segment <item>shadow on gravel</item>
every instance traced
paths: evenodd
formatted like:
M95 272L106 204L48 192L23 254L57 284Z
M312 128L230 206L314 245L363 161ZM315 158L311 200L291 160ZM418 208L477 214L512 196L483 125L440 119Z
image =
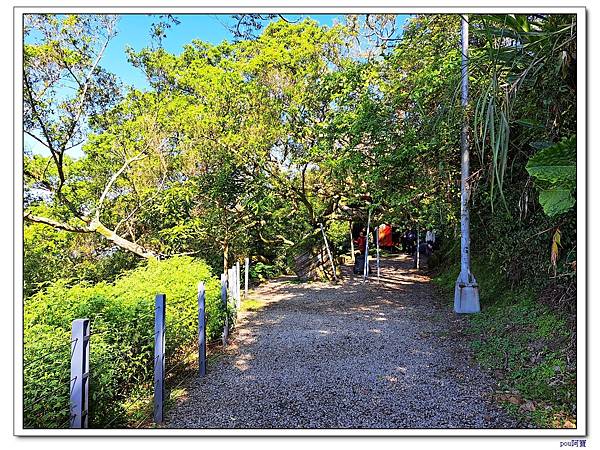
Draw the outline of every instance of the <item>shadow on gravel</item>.
M187 395L167 415L166 426L172 428L486 428L511 426L512 422L488 401L492 386L491 380L469 364L468 355L456 334L450 339L453 316L441 310L426 276L413 273L408 256L383 257L380 283L373 274L367 283L353 274L350 266L343 267L342 280L336 284L291 282L289 277L271 282L254 290L249 297L266 303L260 310L242 313L226 353L208 368L208 376L190 383Z

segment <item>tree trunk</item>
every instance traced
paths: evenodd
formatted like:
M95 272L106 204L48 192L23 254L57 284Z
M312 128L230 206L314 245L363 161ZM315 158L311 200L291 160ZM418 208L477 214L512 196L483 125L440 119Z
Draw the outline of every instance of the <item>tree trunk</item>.
M88 225L82 226L73 225L61 222L48 218L34 215L29 212L25 212L24 219L32 222L45 224L57 229L61 229L67 231L79 233L97 233L121 248L131 252L143 258L154 258L159 256L155 253L134 242L128 240L124 238L108 228L99 221L95 220L91 221Z
M223 266L223 273L227 273L228 268L229 264L229 245L228 241L224 241L223 246L224 263Z

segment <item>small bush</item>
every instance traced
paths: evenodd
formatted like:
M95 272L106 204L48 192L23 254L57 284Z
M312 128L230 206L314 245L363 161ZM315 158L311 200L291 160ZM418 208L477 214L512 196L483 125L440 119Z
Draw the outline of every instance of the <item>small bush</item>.
M187 257L177 257L162 261L151 260L143 267L127 272L113 283L81 284L70 285L64 281L57 282L27 300L24 305L24 426L35 428L59 428L68 426L69 416L70 340L71 322L78 317L91 319L90 358L90 427L122 426L126 424L129 412L123 406L132 392L138 392L152 380L154 333L154 298L157 293L165 293L167 297L166 328L167 359L194 341L197 336L197 283L204 280L206 292L207 340L216 340L220 335L225 320L220 298L220 282L210 274L210 270L204 262Z
M271 265L260 262L257 262L250 265L249 275L251 279L260 281L261 282L271 279L281 274L282 271L281 268L276 265Z
M343 254L347 251L350 244L349 230L349 226L347 221L339 221L335 220L330 222L327 231L327 237L330 242L330 246L331 250L334 255L338 255Z

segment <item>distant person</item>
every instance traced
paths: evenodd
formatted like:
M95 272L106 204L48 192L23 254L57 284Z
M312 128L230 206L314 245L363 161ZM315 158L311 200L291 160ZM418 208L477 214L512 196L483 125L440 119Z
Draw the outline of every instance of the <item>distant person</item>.
M355 258L354 273L355 274L363 273L366 259L366 246L367 244L366 229L361 230L358 238L354 242L358 249L359 249L360 255ZM370 274L371 272L370 263L368 269Z
M408 232L407 236L408 252L409 254L413 254L416 250L417 232L413 229L412 229Z
M360 253L363 255L366 253L366 242L367 240L365 234L365 229L361 230L359 236L354 242Z
M435 243L436 238L434 230L427 230L425 238L425 241L433 246Z
M431 244L426 242L421 242L418 247L420 267L421 268L428 265L429 259L432 255L433 251L433 248ZM415 245L415 250L413 254L413 268L417 268L417 250Z
M440 249L440 247L442 239L434 229L432 232L433 233L434 241L432 245L434 251L435 250L436 251Z
M403 251L404 247L403 240L403 234L402 230L398 227L394 225L392 225L392 248L389 250L393 253L395 253Z
M393 230L391 225L387 224L383 224L375 229L375 234L378 239L380 247L390 250L393 246Z
M406 252L407 250L407 232L406 230L400 232L400 239L399 237L401 249L402 252Z

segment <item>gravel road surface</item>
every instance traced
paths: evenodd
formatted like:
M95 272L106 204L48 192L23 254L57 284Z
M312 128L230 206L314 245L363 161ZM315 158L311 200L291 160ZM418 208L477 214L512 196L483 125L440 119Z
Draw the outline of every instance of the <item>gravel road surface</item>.
M225 355L209 365L207 377L187 385L187 393L166 415L165 427L174 428L511 428L518 427L491 398L496 383L471 362L467 336L461 333L466 319L452 313L451 299L440 300L428 277L411 270L409 257L397 256L382 259L381 281L377 283L375 274L363 285L362 277L352 276L350 267L344 267L344 278L339 284L295 282L292 277L279 279L255 289L249 297L265 302L263 309L241 313L239 324Z

